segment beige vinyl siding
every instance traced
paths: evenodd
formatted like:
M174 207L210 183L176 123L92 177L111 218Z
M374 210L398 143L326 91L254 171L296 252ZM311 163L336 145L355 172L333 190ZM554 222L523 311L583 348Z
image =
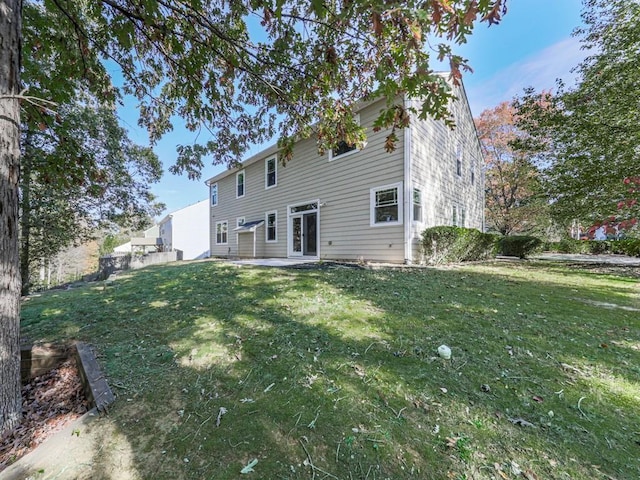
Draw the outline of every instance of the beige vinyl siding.
M256 257L264 257L264 249L265 245L264 238L264 227L258 227L255 232L246 231L241 233L233 232L232 234L236 236L236 240L238 253L237 256L244 258L252 258L254 255L254 232L255 234L255 243Z
M277 243L265 243L264 227L256 232L261 249L261 257L286 257L288 253L288 217L287 206L319 201L320 230L318 248L319 258L402 262L404 258L403 225L370 227L370 189L403 181L403 152L402 135L397 150L390 154L385 151L384 144L388 131L373 132L371 126L383 104L376 103L359 112L361 124L367 128L368 144L362 151L329 161L327 155L318 155L314 139L302 141L295 146L293 159L284 166L278 165L276 186L265 190L265 160L270 157L267 153L257 161L251 160L245 163L245 197L235 199L235 171L214 180L218 183L219 195L218 205L211 208L212 224L223 219L231 219L230 224L235 224L235 217L244 216L247 222L265 219L265 212L277 210ZM213 256L239 255L236 234L230 232L228 245L221 248L212 241L211 250Z
M457 205L465 209L466 227L483 229L484 189L484 181L482 171L482 154L464 90L459 88L455 92L459 100L452 102L451 107L456 126L452 131L441 122L431 121L419 121L411 126L411 149L412 163L411 167L412 185L422 190L422 223L412 223L411 231L413 258L416 262L420 257L420 234L425 228L441 225L451 225L453 206ZM456 173L456 158L458 147L462 151L462 176ZM471 183L471 167L475 172L475 182Z

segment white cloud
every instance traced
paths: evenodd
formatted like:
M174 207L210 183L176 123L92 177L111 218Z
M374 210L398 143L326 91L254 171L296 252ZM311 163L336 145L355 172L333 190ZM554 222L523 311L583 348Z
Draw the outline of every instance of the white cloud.
M575 37L569 37L548 47L534 55L513 64L506 68L499 71L486 81L476 84L468 76L465 83L468 96L474 116L478 116L484 109L493 107L504 101L508 101L518 95L522 94L524 88L531 86L538 90L555 88L556 79L560 78L568 85L574 84L578 74L570 71L579 64L585 57L587 53L580 49L579 39Z

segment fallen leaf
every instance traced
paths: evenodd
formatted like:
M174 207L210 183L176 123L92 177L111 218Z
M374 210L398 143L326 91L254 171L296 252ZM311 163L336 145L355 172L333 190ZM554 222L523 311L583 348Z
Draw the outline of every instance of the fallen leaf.
M544 401L542 397L536 395L532 397L534 401L539 402L537 403L542 403Z
M523 471L523 476L528 480L539 480L538 477L532 470L528 469L524 472Z
M240 473L243 474L247 474L254 471L253 467L256 465L257 465L258 461L257 459L254 459L248 463L245 467L243 467Z
M449 448L455 448L457 445L458 441L462 439L462 437L446 437L446 446Z

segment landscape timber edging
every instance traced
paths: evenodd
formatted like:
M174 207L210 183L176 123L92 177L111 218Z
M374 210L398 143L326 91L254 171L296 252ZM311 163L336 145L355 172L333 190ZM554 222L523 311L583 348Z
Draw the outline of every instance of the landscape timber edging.
M98 363L91 345L81 342L76 342L75 345L77 352L78 366L79 374L81 378L85 395L90 404L100 412L105 412L111 404L115 401L115 397L109 386L103 373Z

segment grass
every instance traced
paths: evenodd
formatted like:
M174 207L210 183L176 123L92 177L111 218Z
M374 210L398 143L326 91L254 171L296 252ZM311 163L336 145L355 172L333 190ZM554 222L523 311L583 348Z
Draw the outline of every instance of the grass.
M532 262L481 264L446 269L370 270L327 266L317 269L242 268L219 262L200 262L139 270L120 277L113 286L95 284L69 291L48 292L23 304L22 336L34 342L87 341L95 346L117 399L108 416L116 432L131 444L131 463L140 477L159 479L402 479L406 478L453 479L640 479L640 287L637 279ZM453 349L450 361L438 358L435 350L444 343Z

